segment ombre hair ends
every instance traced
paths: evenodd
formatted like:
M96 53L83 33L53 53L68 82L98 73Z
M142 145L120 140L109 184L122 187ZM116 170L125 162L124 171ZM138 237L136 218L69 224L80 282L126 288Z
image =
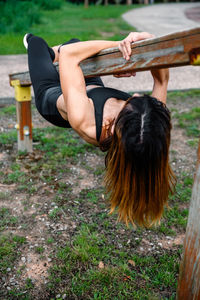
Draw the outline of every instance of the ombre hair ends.
M147 95L139 97L133 97L129 99L116 120L113 136L109 136L100 146L103 150L108 150L106 157L106 169L105 182L107 191L110 196L111 208L110 213L114 212L117 208L119 219L127 223L139 224L137 225L148 227L159 222L163 213L164 207L167 203L169 193L173 192L174 187L176 180L169 164L169 152L171 123L170 112L164 104L156 99Z

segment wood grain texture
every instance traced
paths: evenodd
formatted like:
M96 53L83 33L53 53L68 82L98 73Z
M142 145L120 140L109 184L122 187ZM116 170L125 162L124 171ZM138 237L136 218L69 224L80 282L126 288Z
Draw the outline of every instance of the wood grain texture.
M188 65L192 64L192 53L194 53L194 49L199 49L196 54L200 54L200 27L171 34L157 38L155 38L138 42L132 44L132 53L131 58L128 62L123 58L118 48L112 48L101 51L100 53L81 62L81 67L85 77L99 76L122 73L135 70L137 72L148 70L155 68L168 68ZM25 72L21 73L10 74L10 81L18 79L22 86L30 85L31 83L29 72Z
M186 236L184 242L184 248L182 261L180 265L180 271L178 287L177 294L177 300L200 300L200 139L199 141L198 154L197 163L197 167L194 182L192 193L187 227L186 232Z
M32 152L32 125L31 106L31 101L24 101L22 102L16 101L17 122L18 124L18 151L23 151ZM25 131L28 131L29 134L25 134Z

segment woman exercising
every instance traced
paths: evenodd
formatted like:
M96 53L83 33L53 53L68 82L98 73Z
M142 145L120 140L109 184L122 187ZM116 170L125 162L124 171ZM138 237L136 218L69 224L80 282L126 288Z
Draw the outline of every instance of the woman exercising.
M172 192L175 182L175 178L169 164L169 152L171 124L169 111L166 106L167 89L169 74L167 69L151 71L154 81L152 96L141 96L137 94L133 95L114 89L105 87L99 76L85 79L80 66L80 62L104 49L117 46L126 60L130 60L131 50L131 43L154 37L150 34L145 32L140 33L132 32L123 41L104 41L98 40L82 42L76 39L72 39L64 44L50 48L42 38L29 34L24 35L24 44L28 51L28 59L30 75L35 95L35 103L40 114L47 120L54 125L66 128L71 127L87 142L100 147L102 151L107 151L106 160L106 170L105 181L107 190L110 194L111 208L111 214L116 208L120 219L127 224L131 222L142 226L151 226L160 220L170 192ZM59 62L59 74L58 72L52 62ZM118 77L135 75L134 72L117 76Z

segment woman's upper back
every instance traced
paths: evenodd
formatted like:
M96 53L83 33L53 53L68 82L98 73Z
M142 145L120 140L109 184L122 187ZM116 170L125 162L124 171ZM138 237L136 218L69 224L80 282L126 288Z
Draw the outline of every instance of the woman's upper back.
M101 135L103 122L104 108L105 104L108 99L113 98L120 100L126 101L131 96L127 93L123 92L116 89L103 87L97 87L91 89L87 91L88 98L93 100L92 101L94 106L95 117L96 133L96 138L97 142L99 142ZM112 112L105 112L107 113L106 115L110 114L111 116Z

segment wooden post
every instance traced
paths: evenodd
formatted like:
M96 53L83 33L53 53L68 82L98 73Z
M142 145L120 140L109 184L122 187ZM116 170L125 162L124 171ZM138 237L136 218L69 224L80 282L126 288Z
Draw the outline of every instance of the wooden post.
M199 142L196 174L195 176L189 213L188 221L184 243L184 248L182 261L180 265L180 270L178 287L177 294L177 300L200 300L200 139Z
M23 151L32 152L32 127L31 106L31 89L30 85L26 86L21 86L19 80L13 80L12 82L11 80L11 84L15 89L16 108L17 116L17 121L16 128L18 131L18 151Z
M186 234L184 242L183 257L180 266L180 270L178 286L177 293L177 300L200 300L200 138L199 143L197 154L197 164L193 187L192 192L192 196L190 205L188 221L187 225ZM190 52L190 56L191 64L200 66L200 48L197 48Z

